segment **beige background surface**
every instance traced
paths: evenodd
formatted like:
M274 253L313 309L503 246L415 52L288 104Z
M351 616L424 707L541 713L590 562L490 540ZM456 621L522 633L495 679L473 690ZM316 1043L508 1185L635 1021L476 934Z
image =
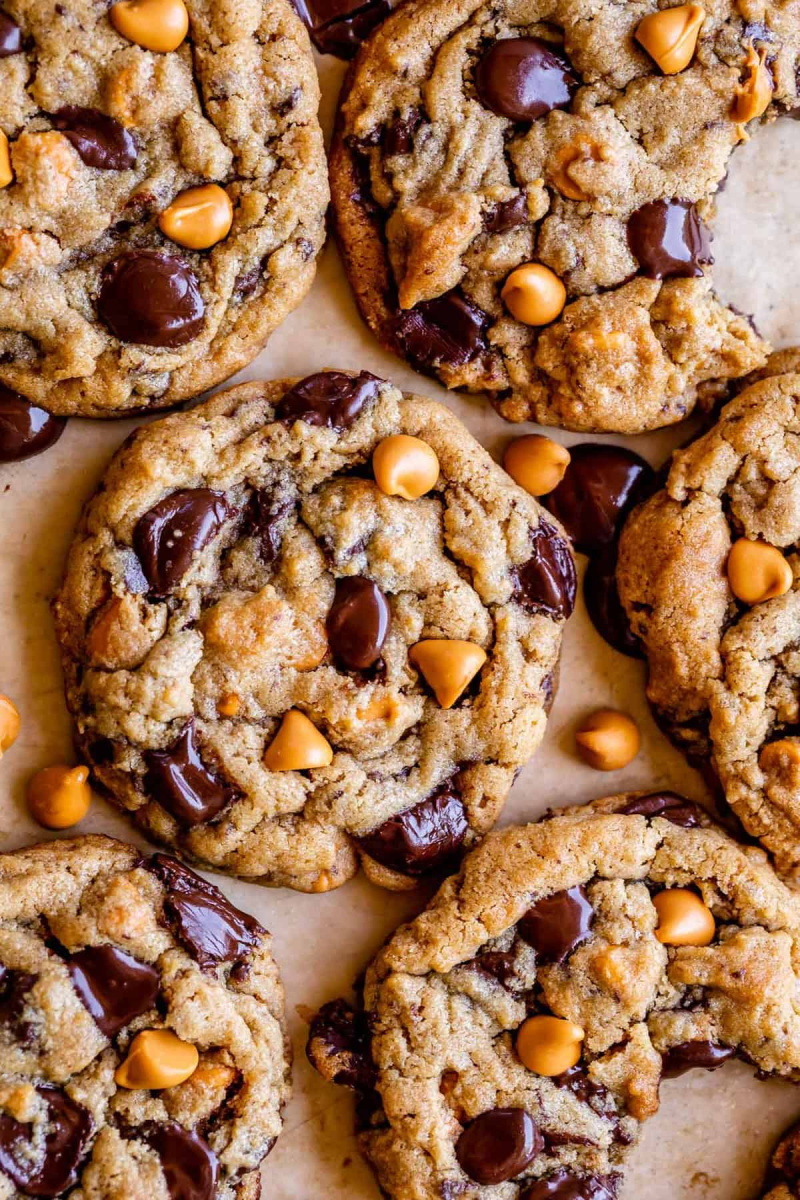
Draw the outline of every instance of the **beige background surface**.
M22 736L0 765L0 849L12 849L43 835L24 808L24 783L37 768L73 759L48 606L82 502L91 494L108 458L136 422L72 422L53 450L25 463L0 469L0 690L14 697L22 713ZM352 1138L352 1104L347 1093L319 1081L305 1060L303 1012L345 991L388 932L422 904L423 897L385 893L358 879L328 896L312 897L217 879L234 901L255 914L272 932L286 988L296 1057L295 1096L287 1112L285 1130L264 1171L267 1200L377 1200L378 1192ZM627 788L669 786L701 800L704 785L657 731L643 701L643 665L616 654L595 634L580 604L566 631L560 688L545 741L535 761L519 777L505 811L503 823L532 819L546 807L578 802ZM800 1091L787 1084L757 1082L744 1064L732 1063L713 1075L698 1072L662 1086L662 1107L637 1150L623 1200L744 1200L758 1195L761 1172L773 1140L788 1121L800 1117ZM780 346L800 336L800 238L794 235L800 176L800 123L784 120L764 131L738 153L720 207L715 245L718 287L724 298L756 316L762 332ZM530 431L531 426L509 428L482 399L451 396L379 350L356 316L334 247L326 248L313 292L240 379L304 375L326 366L363 368L391 378L402 387L446 400L496 456L512 435ZM644 735L641 754L626 770L602 776L575 760L571 730L583 713L602 704L624 708L638 718ZM657 465L688 434L685 426L657 435L622 440ZM130 836L126 823L98 798L81 829ZM330 123L343 64L321 58L326 126ZM554 433L565 444L586 438Z

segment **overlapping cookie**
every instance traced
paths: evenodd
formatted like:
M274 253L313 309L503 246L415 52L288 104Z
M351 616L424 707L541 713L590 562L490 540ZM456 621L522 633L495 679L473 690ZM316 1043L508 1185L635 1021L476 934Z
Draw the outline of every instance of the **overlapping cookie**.
M0 855L0 1196L5 1200L59 1196L167 1200L257 1200L261 1190L257 1169L282 1128L282 1109L290 1093L289 1049L285 1034L283 990L270 951L270 937L256 920L232 906L220 891L167 855L144 858L135 848L106 837L93 836L61 841Z
M317 118L319 87L306 33L288 0L241 0L227 6L207 0L126 0L99 7L84 0L5 0L0 15L0 460L24 455L16 436L6 446L6 420L19 432L26 400L60 415L102 416L174 404L219 382L254 358L273 329L302 300L313 278L328 198L322 137Z
M312 1024L307 1052L322 1075L359 1091L359 1141L386 1196L406 1200L502 1197L506 1200L613 1200L622 1185L625 1165L643 1123L658 1112L660 1079L696 1068L712 1070L737 1055L766 1075L800 1080L800 1022L795 1006L800 938L800 899L772 871L762 850L738 844L681 795L662 793L622 795L553 815L537 824L491 833L442 887L422 914L393 935L365 973L362 1012L340 1001L324 1006Z
M573 556L555 519L510 480L448 410L365 373L328 372L295 382L248 383L139 431L122 448L82 518L55 611L78 742L99 784L153 837L192 857L250 879L313 891L336 888L356 871L360 856L371 879L390 887L413 887L421 876L450 862L496 821L513 779L542 740L564 622L573 608L576 583Z

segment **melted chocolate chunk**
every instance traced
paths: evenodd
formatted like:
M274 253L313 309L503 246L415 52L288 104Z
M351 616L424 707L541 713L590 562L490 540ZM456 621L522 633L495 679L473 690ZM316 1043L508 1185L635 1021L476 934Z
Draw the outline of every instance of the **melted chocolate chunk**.
M582 885L563 890L543 898L530 907L519 921L518 930L520 937L535 949L538 963L563 963L574 949L589 938L594 917L594 910Z
M313 41L319 51L347 59L352 58L364 40L374 28L384 20L394 6L394 0L337 0L293 0L296 10L306 25Z
M319 426L341 431L351 426L358 417L366 404L377 396L379 386L383 381L365 371L354 377L338 371L330 371L312 375L302 380L283 396L276 407L275 419L289 423L300 420L313 426Z
M614 1177L584 1176L577 1176L566 1170L561 1169L548 1178L540 1180L521 1193L520 1200L614 1200L617 1194L617 1181Z
M67 966L76 992L102 1032L110 1039L136 1017L154 1008L159 992L160 977L157 969L108 944L94 947L88 947L69 956Z
M195 339L203 326L205 308L197 278L191 267L177 256L154 250L136 249L125 253L108 263L103 270L97 304L98 315L120 341L156 347L177 348Z
M326 630L333 657L350 670L366 670L379 659L391 625L391 610L384 594L372 580L356 576L337 579L334 601L326 619Z
M399 315L396 328L397 337L405 353L412 363L423 369L441 366L456 367L464 365L487 347L485 335L490 319L486 313L457 291L452 291L438 298L420 303Z
M307 1055L311 1064L324 1079L365 1093L373 1089L376 1081L376 1072L371 1056L369 1027L365 1014L357 1012L341 998L324 1005L312 1020L307 1045Z
M555 617L569 618L574 608L577 583L575 566L570 549L554 528L542 520L537 529L529 531L534 553L528 561L512 569L513 598L525 608L535 612L542 612Z
M201 967L208 968L218 963L242 959L259 944L266 931L254 918L232 905L218 889L172 857L159 853L152 856L145 865L166 886L167 892L164 902L164 915L169 928Z
M76 1182L77 1168L85 1154L87 1142L93 1130L92 1118L86 1109L72 1100L61 1089L40 1084L35 1089L48 1107L48 1131L45 1137L43 1157L31 1158L32 1125L19 1122L7 1114L0 1114L0 1169L24 1195L39 1197L56 1197Z
M543 501L548 509L561 523L579 551L590 555L613 541L624 517L632 506L645 496L655 483L655 473L640 456L621 447L594 443L582 443L570 449L570 461L561 482Z
M618 811L624 814L636 814L650 817L659 816L681 827L690 828L700 825L701 809L695 803L674 792L664 791L638 797L630 801Z
M260 554L262 561L271 566L277 559L280 553L288 517L294 506L291 500L278 498L272 491L258 490L252 494L247 514L247 529L260 539Z
M143 752L147 770L145 785L151 796L183 826L190 827L211 820L236 797L235 790L203 763L196 741L196 728L194 720L190 720L183 728L173 745L164 751L150 750Z
M34 1034L31 1025L22 1018L27 1004L27 996L37 979L36 975L6 968L0 965L0 1028L7 1028L24 1047L32 1043Z
M602 1105L606 1104L609 1094L604 1086L591 1080L581 1066L577 1064L558 1076L554 1077L553 1081L557 1087L570 1091L577 1098L583 1103L587 1103L596 1098Z
M6 13L0 10L0 59L22 52L23 48L22 32L18 24Z
M629 247L645 276L655 279L682 277L699 277L703 275L702 266L712 264L714 260L710 253L710 232L701 219L694 204L686 199L656 200L644 205L633 213L628 220L627 233Z
M167 495L139 519L134 529L133 546L148 582L153 596L164 597L179 584L195 558L216 535L223 524L234 512L222 493L204 488L192 489L180 489Z
M736 1051L732 1048L717 1044L708 1040L699 1040L681 1043L668 1049L662 1056L662 1073L665 1078L674 1078L696 1068L712 1071L718 1068L726 1061L735 1055Z
M494 1185L513 1178L524 1170L542 1149L544 1144L542 1136L535 1122L528 1112L520 1108L498 1108L481 1114L468 1125L458 1139L455 1150L459 1164L470 1178L482 1185Z
M631 628L624 608L620 599L616 580L617 542L611 542L589 560L583 583L584 598L589 616L595 628L608 644L621 653L633 658L644 658L642 644Z
M505 39L495 42L480 59L475 72L475 86L481 103L493 112L514 121L531 121L553 110L567 108L578 82L566 58L547 43L537 38L519 37Z
M56 417L15 392L0 384L0 463L16 462L33 456L46 450L57 441L63 432L66 424L65 418Z
M515 957L512 953L508 952L489 951L480 955L471 961L470 965L475 969L482 972L506 987L516 980Z
M146 1142L158 1155L165 1178L170 1200L212 1200L217 1193L217 1182L219 1175L218 1159L205 1140L197 1134L174 1122L162 1124L149 1123L135 1134Z
M398 118L384 128L382 140L383 149L386 155L407 154L413 149L414 139L414 134L423 121L423 114L418 108L412 108L406 118Z
M356 839L362 850L379 863L393 870L412 876L420 876L451 861L466 837L469 828L464 806L454 786L454 780L449 780L428 798L390 818L375 830Z
M119 171L134 167L137 157L137 146L133 137L120 122L96 109L71 105L60 108L53 116L54 129L61 131L74 147L85 164L98 169Z
M497 234L507 232L527 222L528 217L527 197L525 191L510 200L497 203L485 213L483 221L484 231Z

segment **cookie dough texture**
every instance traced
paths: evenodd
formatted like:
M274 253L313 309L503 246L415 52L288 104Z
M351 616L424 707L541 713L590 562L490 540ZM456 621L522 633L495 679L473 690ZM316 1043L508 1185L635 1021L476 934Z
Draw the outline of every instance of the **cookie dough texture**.
M468 844L495 823L518 768L533 754L544 732L564 621L575 595L572 555L557 524L496 465L449 410L372 377L335 373L312 377L306 391L332 379L368 398L352 423L338 430L301 419L276 419L276 408L297 392L288 381L248 383L218 395L199 407L139 430L120 450L83 516L54 609L65 666L67 698L93 778L152 837L214 867L262 882L324 892L352 876L359 865L355 840L438 794L464 824L458 836ZM166 595L150 593L132 544L139 519L165 498L185 488L206 488L223 497L228 512L215 537L196 553L186 574ZM367 671L345 669L333 659L325 634L337 581L353 575L378 585L391 607L391 627L379 662ZM176 746L190 721L202 767L230 789L229 802L210 820L187 825L155 799L146 754ZM398 432L422 438L437 454L441 473L434 491L414 502L383 494L373 482L370 461L377 442ZM480 674L453 708L442 710L409 660L409 647L428 637L476 642L489 656ZM305 771L269 771L262 760L286 712L292 708L307 716L335 750L331 766ZM558 595L555 609L526 588L526 563L541 550L561 555L561 566L544 561ZM367 857L363 861L373 880L407 888L414 880ZM423 818L407 832L424 842Z
M193 1179L197 1200L256 1200L260 1192L257 1169L282 1127L281 1111L290 1094L289 1049L285 1034L283 991L270 950L270 934L226 902L221 893L165 855L145 859L136 848L106 837L90 836L43 844L0 856L0 1198L64 1195L86 1200L170 1200L170 1169L185 1169ZM144 1029L166 1029L198 1047L199 1068L185 1083L159 1092L117 1086L114 1075L136 1034Z
M636 798L628 794L560 813L537 824L491 833L443 886L420 917L397 931L367 970L363 994L366 1034L361 1054L373 1056L374 1110L360 1133L361 1145L387 1195L405 1200L438 1200L442 1197L524 1199L535 1182L562 1182L565 1195L614 1197L642 1123L658 1112L661 1071L676 1075L687 1068L694 1051L738 1054L769 1075L800 1079L800 1022L794 1005L800 944L800 901L773 873L762 850L740 846L689 803L651 816L622 814ZM498 1109L523 1108L537 1124L543 1146L521 1174L494 1188L469 1180L455 1151L462 1132L477 1116ZM567 1019L585 1030L582 1059L574 1069L552 1079L523 1067L514 1049L516 1032L529 1015L545 1011ZM714 913L717 934L709 946L666 947L657 940L653 894L672 887L694 888ZM589 929L575 947L549 960L525 940L525 913L548 897L554 922L568 914L558 895L580 887L592 908ZM325 1038L309 1045L312 1062L326 1063ZM331 1076L343 1065L330 1053ZM529 1193L537 1198L552 1194L542 1187Z
M437 375L449 387L487 392L503 416L584 431L638 432L679 422L709 389L761 366L768 349L746 320L716 299L707 267L694 278L647 278L627 245L627 219L646 203L678 198L694 202L707 222L733 150L745 135L730 113L746 64L756 50L766 56L774 85L768 120L798 104L795 70L800 46L799 4L736 5L730 0L708 5L692 65L676 76L664 76L633 38L636 27L658 4L535 0L489 4L482 0L414 0L391 15L362 48L348 79L331 158L334 211L346 267L363 316L383 345ZM579 83L568 106L528 122L513 122L483 106L475 87L475 65L494 41L525 36L560 44ZM569 299L561 316L542 330L513 320L499 297L510 271L531 260L544 263L564 281ZM425 308L442 296L466 298L473 307L471 336L419 352L419 323L439 319L461 326L464 316Z
M0 128L9 138L14 181L0 192L0 382L56 413L101 416L174 404L223 380L253 359L275 327L297 306L309 288L322 242L328 193L322 137L317 118L319 87L306 33L288 0L189 1L189 37L174 53L153 53L131 43L114 30L106 7L79 0L64 5L45 0L4 0L3 11L21 27L25 50L0 59ZM97 303L104 267L121 254L146 248L181 258L196 275L206 312L201 330L186 345L159 347L120 341L98 316ZM232 232L210 251L197 252L175 245L160 232L157 219L181 191L207 182L224 186L235 208ZM136 143L136 164L119 170L89 166L55 123L65 105L94 109L120 123Z
M745 390L722 410L718 422L708 433L674 455L666 486L631 515L621 535L617 575L619 593L634 632L640 639L649 664L647 694L664 729L691 758L711 762L730 805L750 834L761 839L782 869L795 874L800 866L800 770L790 755L797 738L800 691L797 645L800 626L800 563L794 549L800 535L800 374L789 373L762 379ZM736 601L727 581L726 562L733 541L742 536L766 541L784 551L796 577L789 593L748 608ZM765 747L779 739L788 739L790 754L760 758ZM790 361L785 351L776 362Z

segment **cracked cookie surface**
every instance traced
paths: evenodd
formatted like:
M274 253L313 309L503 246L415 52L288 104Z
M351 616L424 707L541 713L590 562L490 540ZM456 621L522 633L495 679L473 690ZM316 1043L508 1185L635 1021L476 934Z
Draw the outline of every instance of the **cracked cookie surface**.
M780 868L794 874L800 866L800 773L795 757L800 699L798 680L798 644L800 609L796 547L800 534L800 374L789 373L760 379L725 407L712 430L675 454L665 488L633 512L621 534L617 572L618 590L634 634L639 638L649 663L647 695L664 730L692 759L711 762L729 803L747 831L772 851ZM786 591L751 605L737 598L730 583L729 555L741 538L757 544L786 574ZM796 352L786 350L773 357L774 368L792 364Z
M731 153L746 134L734 111L736 98L758 70L771 86L767 120L798 104L795 72L800 46L797 3L736 6L731 0L707 6L694 58L680 74L664 75L634 38L637 26L658 7L643 0L625 6L541 0L488 4L483 0L416 0L392 14L362 48L347 80L331 160L333 203L345 264L363 316L382 344L451 387L487 392L503 416L584 431L638 432L681 420L705 392L761 366L768 349L744 318L719 302L711 289L706 222ZM551 323L539 328L514 318L500 295L511 272L532 261L546 265L566 286L567 306ZM526 45L529 66L514 77L511 46Z
M270 951L270 935L253 919L232 906L219 890L165 854L145 858L136 848L106 837L88 836L44 844L0 855L0 1198L72 1196L87 1200L256 1200L260 1193L258 1167L282 1129L282 1109L290 1094L290 1049L285 1032L283 989ZM199 1055L194 1072L173 1086L120 1084L115 1077L138 1036L148 1030L169 1031L168 1038L195 1046Z
M308 1056L323 1075L360 1091L360 1144L387 1195L408 1200L587 1198L612 1200L621 1185L627 1156L643 1122L658 1112L659 1079L699 1067L712 1069L738 1054L769 1075L800 1078L800 1024L794 1002L800 941L800 901L772 871L762 850L737 844L690 802L672 793L631 793L556 814L534 825L491 833L441 888L422 915L398 930L366 971L362 1011L353 1013L342 1001L325 1006L312 1023ZM560 1075L527 1068L518 1054L520 1028L543 1014L554 1015L583 1034L579 1058ZM713 936L704 944L669 945L659 899L672 889L686 889L713 914Z
M226 5L188 0L189 35L173 52L155 53L116 32L113 10L81 0L65 5L46 0L3 0L0 57L0 144L8 138L11 180L0 188L0 384L57 413L102 416L174 404L221 381L253 359L271 332L308 292L323 239L328 192L322 137L317 118L319 87L306 32L287 0L240 0ZM232 229L208 249L193 249L162 234L159 219L184 192L214 184L215 205L234 209ZM205 223L213 205L192 217ZM156 21L166 4L149 8Z
M320 892L339 885L356 872L359 856L373 881L405 888L467 846L495 822L519 767L533 754L544 732L564 621L573 608L576 584L573 558L559 525L499 468L448 409L369 376L329 372L300 381L250 382L138 431L118 453L82 519L54 611L64 656L68 704L95 781L153 837L200 861L254 880ZM377 445L396 447L398 437L439 460L426 494L412 501L380 490L370 465ZM422 647L473 663L444 708L427 662L415 657Z

